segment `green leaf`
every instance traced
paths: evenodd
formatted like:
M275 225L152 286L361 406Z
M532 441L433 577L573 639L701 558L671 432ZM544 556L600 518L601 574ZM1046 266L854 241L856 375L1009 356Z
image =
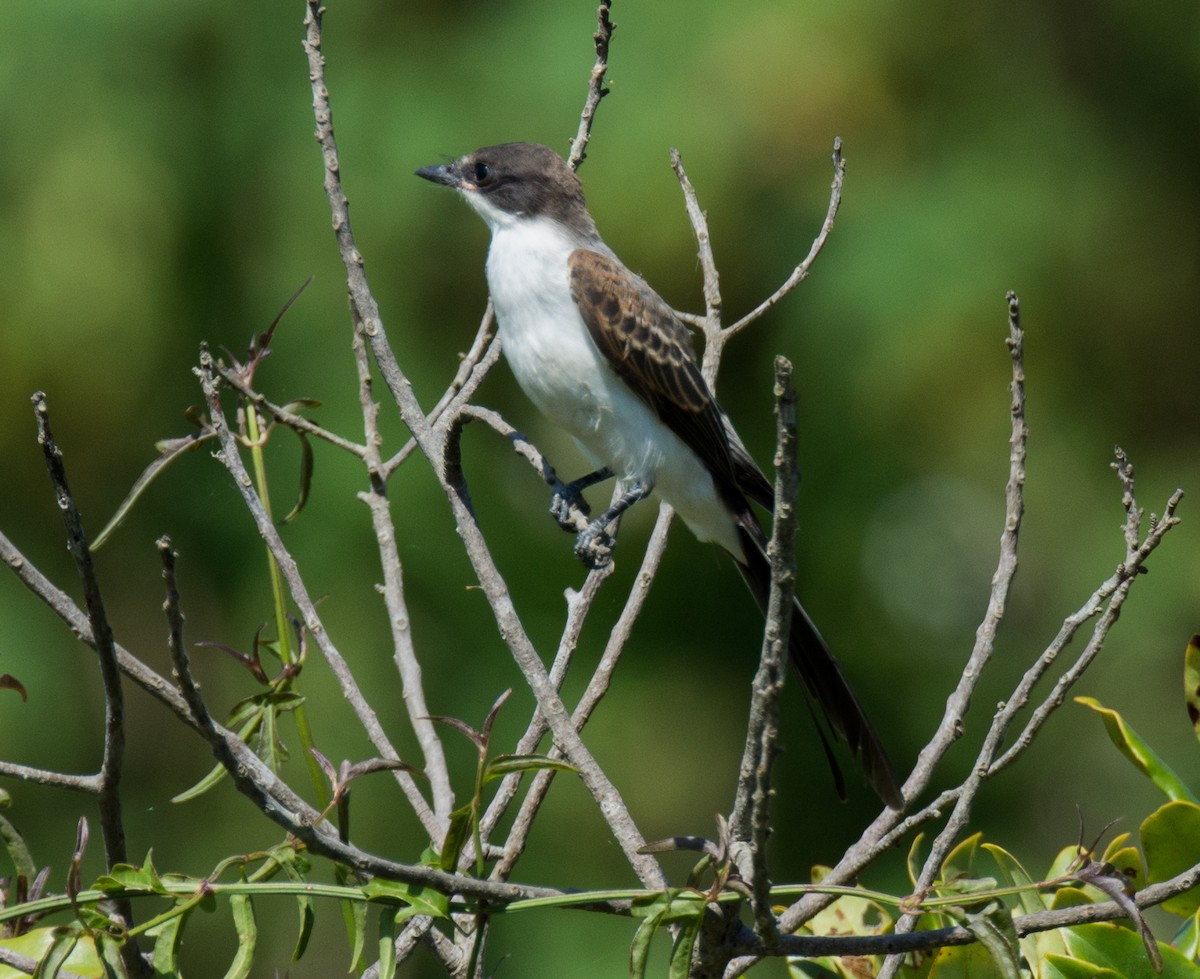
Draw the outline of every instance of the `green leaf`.
M97 934L99 958L105 979L129 979L128 974L121 956L122 943L104 933Z
M631 947L630 960L630 979L645 979L652 941L660 926L664 923L670 902L669 895L662 891L649 898L635 899L632 904L631 912L636 917L641 916L643 920L636 931Z
M189 801L198 797L209 791L222 781L228 774L224 766L218 763L211 771L198 782L188 789L171 798L170 802L178 804Z
M82 936L80 931L72 927L55 928L51 933L51 942L43 957L39 961L33 979L56 979Z
M173 976L178 974L178 953L184 925L196 906L186 902L180 902L179 906L184 909L179 914L173 915L147 931L147 934L155 939L151 960L155 975Z
M630 979L645 979L647 972L651 944L659 925L659 919L650 915L642 921L635 932L630 951Z
M1186 649L1184 674L1185 698L1188 714L1196 737L1200 741L1200 635L1193 635Z
M996 861L1001 882L1006 886L1025 888L1015 896L1020 909L1025 913L1033 913L1045 910L1048 903L1046 898L1035 886L1036 882L1015 857L999 846L985 842L982 847Z
M1124 720L1118 712L1102 706L1094 697L1075 697L1075 702L1091 709L1101 715L1109 737L1120 751L1171 800L1185 800L1200 802L1176 774Z
M982 837L982 833L976 833L956 845L943 861L941 868L939 890L942 884L949 884L960 878L975 878L975 859Z
M630 979L644 979L652 940L661 926L674 923L680 924L680 936L691 935L682 948L679 942L673 947L669 975L670 979L687 976L691 964L692 948L705 908L705 901L690 892L684 893L673 889L633 898L630 914L644 919L635 933L630 952Z
M1073 907L1077 907L1096 903L1094 897L1081 888L1072 886L1060 887L1055 893L1051 905L1051 910Z
M475 808L469 803L452 812L439 859L439 868L447 872L454 872L463 848L471 834Z
M1045 879L1054 879L1068 874L1070 868L1076 865L1078 856L1078 848L1075 844L1061 849L1052 862L1045 874Z
M1069 952L1076 958L1083 960L1102 970L1109 970L1121 979L1182 979L1200 979L1200 968L1169 946L1159 946L1163 956L1163 972L1157 974L1152 967L1137 933L1119 925L1105 922L1072 927L1064 930ZM1107 972L1092 972L1096 974L1107 975Z
M1176 934L1171 944L1177 950L1186 958L1193 961L1200 957L1200 911L1188 919Z
M964 946L956 946L939 949L934 956L928 972L928 979L998 979L1002 976L987 950L980 943Z
M553 770L573 773L579 771L576 767L564 761L537 754L525 755L500 755L493 759L486 767L483 780L484 784L510 773L543 770Z
M394 979L396 967L395 940L396 936L396 915L394 909L389 906L385 906L380 909L378 928L378 979Z
M281 524L287 524L297 517L302 511L309 497L314 467L313 451L309 441L303 432L293 429L301 445L301 467L300 486L296 502L292 510L282 519Z
M231 911L237 934L238 949L234 959L224 979L245 979L250 975L257 939L257 928L252 899L248 894L230 894Z
M365 935L367 906L360 902L342 902L344 918L351 942L350 972L360 972L364 964Z
M74 946L67 958L59 964L70 972L88 979L95 979L104 975L104 969L93 942L75 923L70 925L36 928L16 937L0 940L0 948L13 952L36 962L42 960L57 942ZM16 979L25 975L0 964L0 977Z
M1113 970L1099 967L1087 962L1061 954L1049 954L1042 964L1042 979L1124 979L1121 975Z
M112 518L91 543L91 550L95 551L102 547L124 520L137 501L167 466L182 454L196 449L202 442L215 437L215 431L207 427L203 430L184 437L161 441L155 446L161 454L140 475Z
M921 854L922 846L924 842L925 833L918 833L914 839L906 856L906 867L908 872L910 884L915 887L919 878L924 859Z
M682 921L669 962L668 979L689 979L696 939L699 933L701 922L700 914ZM702 915L703 909L702 905L700 909Z
M1200 806L1187 801L1173 801L1162 806L1143 821L1140 828L1141 841L1148 867L1148 879L1152 884L1167 880L1192 867L1200 850ZM1170 898L1161 905L1164 910L1185 917L1195 914L1200 907L1200 884L1180 895Z
M297 941L292 954L292 961L299 961L305 952L314 927L315 911L312 898L305 895L297 895L297 903L300 921ZM286 851L287 859L283 858L286 854L279 852L285 848L277 848L274 854L285 875L293 882L306 883L304 873L307 869L307 864L295 850L289 847Z
M997 901L991 901L984 910L976 912L963 912L959 909L950 909L946 912L951 918L968 929L986 952L993 966L993 974L1000 979L1020 979L1020 945L1010 912Z
M409 905L416 909L416 913L444 919L449 917L449 897L424 886L374 878L362 888L368 900L384 901L392 905L402 904Z
M0 815L0 838L17 874L25 877L26 881L31 883L36 879L38 870L26 843L20 831L4 817Z
M142 890L165 895L167 891L152 862L152 850L141 867L125 864L116 864L108 874L100 876L94 885L97 889L106 891L121 890Z

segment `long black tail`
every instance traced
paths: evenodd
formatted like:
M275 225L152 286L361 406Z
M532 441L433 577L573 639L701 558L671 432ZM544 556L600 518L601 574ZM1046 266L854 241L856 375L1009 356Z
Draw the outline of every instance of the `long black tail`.
M835 659L797 598L793 605L789 647L790 656L809 695L820 708L832 730L846 741L862 768L870 785L887 805L895 809L902 808L903 798L894 771L879 737ZM766 553L766 539L755 522L749 530L745 523L739 523L739 531L746 560L738 563L738 567L761 609L766 613L770 586L770 568ZM835 759L818 722L818 726L840 795L844 796L844 783Z

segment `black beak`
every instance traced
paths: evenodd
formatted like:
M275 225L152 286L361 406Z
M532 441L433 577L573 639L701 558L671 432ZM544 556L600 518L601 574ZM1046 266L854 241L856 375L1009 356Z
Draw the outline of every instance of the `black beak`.
M460 186L461 180L455 170L453 163L424 167L415 171L415 175L439 184L455 188Z

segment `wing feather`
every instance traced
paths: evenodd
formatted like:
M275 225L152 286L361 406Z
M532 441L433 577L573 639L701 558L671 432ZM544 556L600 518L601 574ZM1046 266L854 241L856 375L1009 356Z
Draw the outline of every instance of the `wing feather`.
M671 309L653 290L612 258L587 249L577 249L569 258L571 291L594 342L613 368L679 438L701 457L723 490L741 492L724 416L702 376L693 352L688 331Z

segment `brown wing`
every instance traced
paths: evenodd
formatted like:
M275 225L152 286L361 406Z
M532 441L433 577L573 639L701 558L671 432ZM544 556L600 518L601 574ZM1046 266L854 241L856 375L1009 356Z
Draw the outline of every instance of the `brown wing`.
M698 369L688 333L671 308L641 280L634 278L616 261L591 250L577 249L569 258L571 292L595 343L619 375L652 407L661 420L702 458L724 488L737 490L738 482L723 414Z

